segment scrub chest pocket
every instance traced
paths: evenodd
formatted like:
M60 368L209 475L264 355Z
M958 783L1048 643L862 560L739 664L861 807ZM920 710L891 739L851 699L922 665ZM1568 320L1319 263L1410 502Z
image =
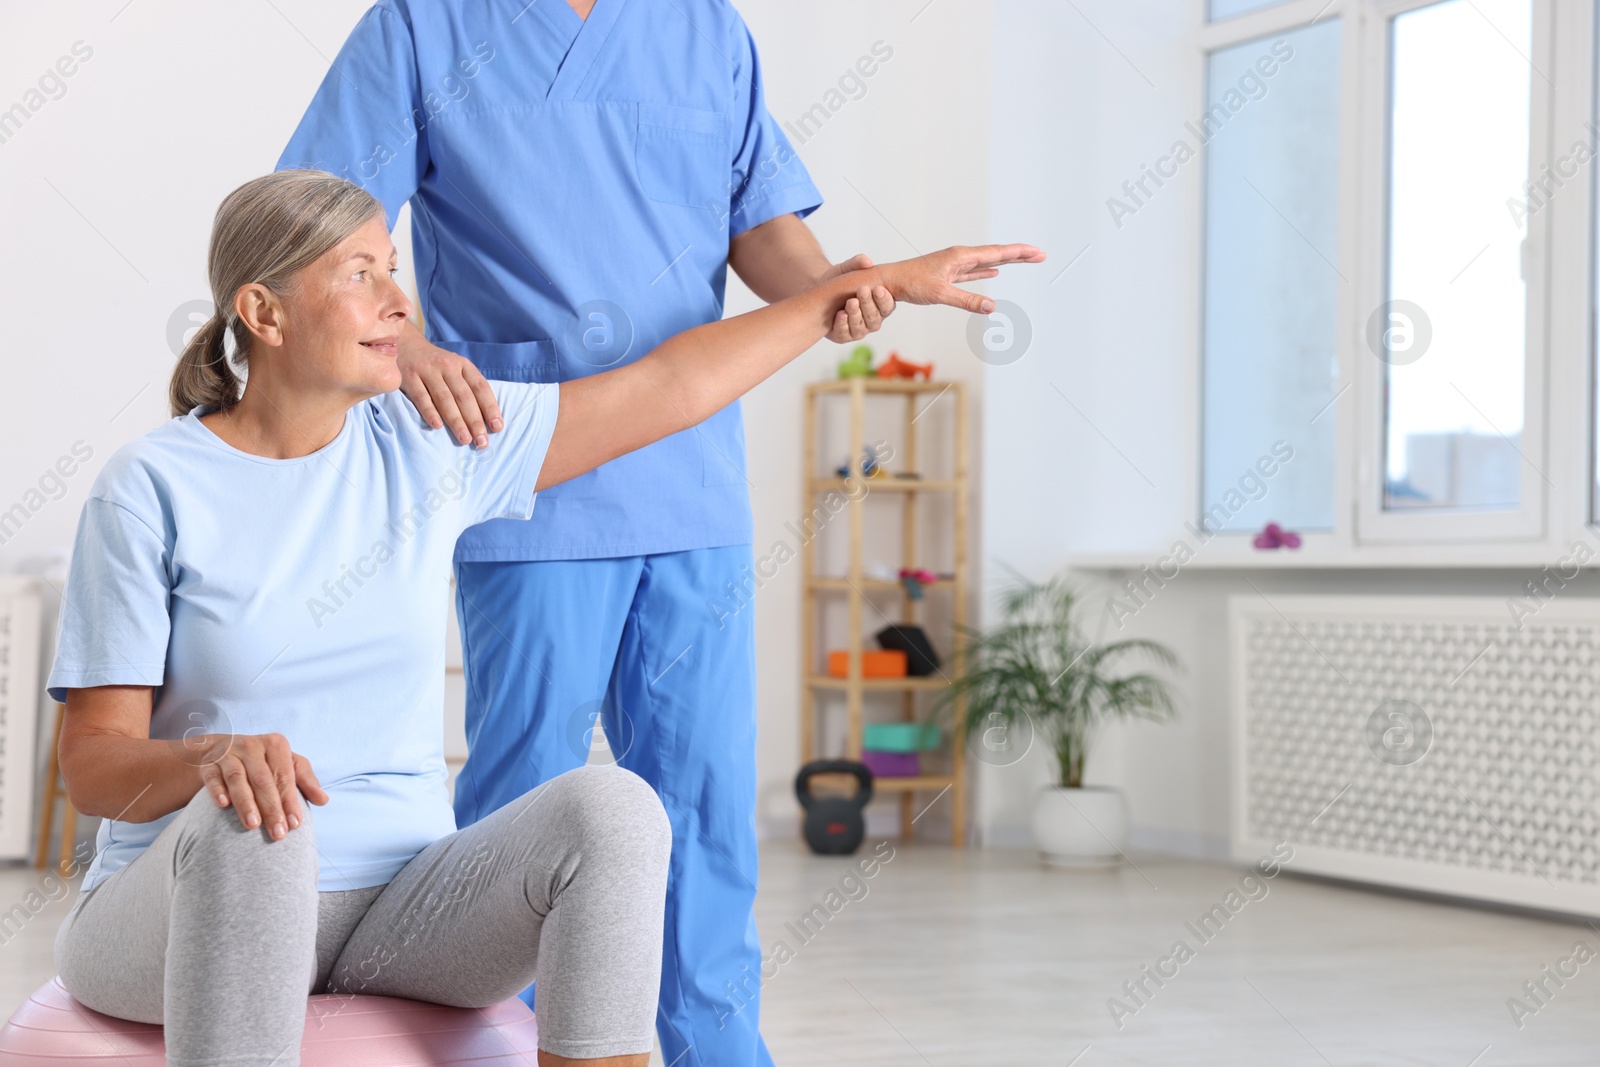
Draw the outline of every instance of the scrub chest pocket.
M442 339L434 343L469 359L487 379L520 382L551 383L561 381L559 357L555 343L551 338L509 343Z
M727 211L731 185L731 164L724 114L677 105L639 104L635 149L636 170L643 193L654 201Z

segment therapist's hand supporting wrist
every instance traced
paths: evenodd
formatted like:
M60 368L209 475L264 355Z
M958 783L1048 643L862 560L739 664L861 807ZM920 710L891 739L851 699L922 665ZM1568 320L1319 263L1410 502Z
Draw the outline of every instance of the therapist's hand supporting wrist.
M888 290L881 285L874 287L862 286L836 314L834 322L827 337L831 341L842 344L861 340L880 329L884 321L894 310L895 300ZM855 271L873 268L873 260L865 254L858 254L843 262L830 266L818 280L818 284Z
M413 323L407 321L401 331L397 360L402 376L401 390L429 426L437 428L447 425L457 442L481 448L488 446L488 433L503 429L503 420L494 395L487 381L469 359L434 345L426 339Z
M728 262L733 271L760 298L772 304L814 289L838 277L874 266L871 258L861 253L839 263L830 263L820 244L805 222L793 213L783 213L739 234L730 241ZM859 341L880 328L885 318L893 311L894 302L887 290L866 289L851 295L833 316L826 338L840 344Z

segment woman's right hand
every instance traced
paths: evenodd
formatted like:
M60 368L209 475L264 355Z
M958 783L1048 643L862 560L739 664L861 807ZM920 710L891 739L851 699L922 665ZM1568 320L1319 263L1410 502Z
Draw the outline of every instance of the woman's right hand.
M301 796L317 805L327 804L329 798L317 780L308 760L290 749L287 739L277 732L257 735L227 734L208 735L200 762L202 782L219 807L233 806L245 828L265 827L272 839L282 839L291 830L303 824L305 811Z
M881 265L874 269L895 300L925 305L940 304L956 307L973 313L986 314L993 310L995 303L989 298L957 288L955 284L997 276L999 266L1016 263L1040 263L1047 257L1041 249L1027 244L1001 245L956 246L911 259Z

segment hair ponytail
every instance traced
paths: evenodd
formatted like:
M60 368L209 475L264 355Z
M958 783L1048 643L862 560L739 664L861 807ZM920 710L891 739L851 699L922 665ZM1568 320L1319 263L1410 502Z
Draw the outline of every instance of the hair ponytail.
M242 378L234 366L248 368L251 333L233 313L233 302L240 287L257 283L283 296L295 291L295 275L384 210L383 205L363 189L330 173L314 170L283 170L246 182L227 196L217 210L210 239L207 272L216 313L198 330L179 357L169 386L169 403L174 417L183 416L200 404L223 410L240 401ZM233 334L235 355L227 355L227 336Z
M241 381L228 360L226 353L226 325L224 313L219 309L193 336L180 355L170 383L169 401L173 417L185 415L197 406L204 405L220 410L230 407L239 400Z

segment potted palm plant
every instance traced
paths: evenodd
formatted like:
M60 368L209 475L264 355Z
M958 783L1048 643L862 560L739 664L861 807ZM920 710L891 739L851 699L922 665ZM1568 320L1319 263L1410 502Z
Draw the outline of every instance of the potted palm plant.
M1042 787L1036 797L1032 825L1035 842L1045 863L1057 866L1098 866L1120 862L1127 842L1129 819L1126 799L1118 789L1083 785L1083 766L1097 730L1108 722L1135 719L1166 721L1176 714L1171 692L1163 676L1147 669L1127 669L1140 663L1176 670L1179 660L1168 647L1150 640L1090 641L1079 621L1080 597L1061 577L1035 582L1020 578L1000 595L1001 621L987 630L959 627L966 637L963 666L939 706L948 708L959 695L967 698L960 729L967 739L983 739L976 758L991 763L1013 763L1037 737L1050 747L1057 775L1055 784Z

